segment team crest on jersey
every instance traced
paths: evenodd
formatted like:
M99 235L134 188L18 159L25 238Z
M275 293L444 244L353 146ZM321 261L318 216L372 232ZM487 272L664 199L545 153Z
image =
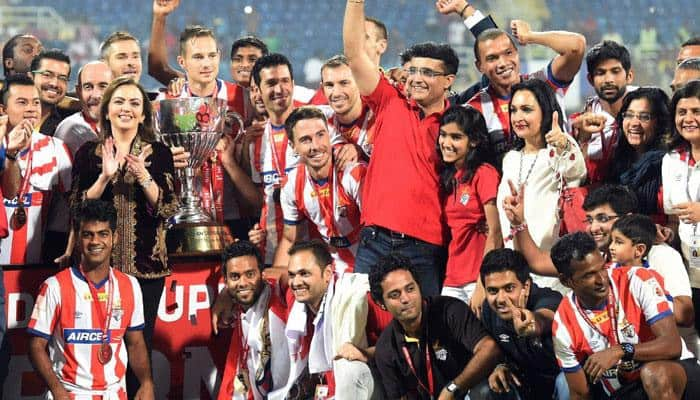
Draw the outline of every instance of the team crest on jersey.
M623 325L624 325L622 329L621 330L624 336L631 339L635 337L636 335L633 324L632 324L625 320Z
M468 190L464 190L461 195L459 200L461 205L465 206L468 202L470 198L470 194Z
M439 342L437 342L433 344L433 350L436 358L441 361L445 361L447 359L448 353L446 349L439 344Z

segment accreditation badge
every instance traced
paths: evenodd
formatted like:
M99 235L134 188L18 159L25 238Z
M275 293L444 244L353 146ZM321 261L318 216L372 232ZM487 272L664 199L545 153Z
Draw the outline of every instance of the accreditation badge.
M700 235L692 235L690 239L689 248L689 266L695 268L700 268Z

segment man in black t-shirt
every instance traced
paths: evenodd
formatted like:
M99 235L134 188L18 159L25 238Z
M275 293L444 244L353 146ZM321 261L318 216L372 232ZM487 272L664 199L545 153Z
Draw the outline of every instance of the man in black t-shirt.
M498 249L490 252L485 256L481 268L481 279L484 284L486 296L483 307L482 321L488 331L496 340L505 355L505 362L498 365L489 378L489 387L498 399L516 399L518 394L522 400L535 399L568 399L568 385L556 362L551 335L551 326L554 314L562 298L561 294L550 289L539 287L531 281L527 262L521 254L511 249Z
M376 267L371 270L369 279L372 298L383 308L389 311L394 319L381 335L376 346L375 359L388 399L462 399L468 391L484 381L502 355L498 347L469 308L462 301L442 296L423 298L409 259L398 254L390 254L381 258Z

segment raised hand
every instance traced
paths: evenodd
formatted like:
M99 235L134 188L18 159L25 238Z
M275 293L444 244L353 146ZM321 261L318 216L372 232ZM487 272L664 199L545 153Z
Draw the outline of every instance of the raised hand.
M559 115L557 111L554 111L552 115L552 123L550 131L545 135L545 139L547 143L555 148L560 151L565 149L569 143L566 134L562 130L558 122L559 120Z
M506 304L510 307L514 329L519 336L524 336L528 337L536 334L536 322L534 313L526 308L527 300L527 290L522 289L518 300L518 304L513 304L510 298L506 297Z
M28 147L31 140L31 136L33 131L33 123L28 119L23 120L9 132L8 141L6 149L7 152L15 152L20 151Z
M449 15L450 13L454 13L458 15L469 3L464 0L437 0L435 4L436 8L441 14L445 15Z
M128 170L136 177L137 181L141 182L149 178L150 174L145 166L145 159L152 153L151 149L151 145L145 145L142 151L138 156L130 154L126 155L126 159L127 165Z
M525 187L522 183L519 188L509 179L508 182L510 189L510 195L505 197L503 201L504 212L511 225L520 225L525 222L524 213L524 193Z
M113 137L108 137L102 145L102 170L101 175L108 180L112 179L118 170L121 163L125 157L123 153L119 149L115 149Z
M594 133L601 132L604 128L606 120L605 116L589 112L587 112L580 115L572 122L572 126L578 131L577 140L581 143L588 142Z
M529 37L531 30L529 23L525 21L521 20L511 20L511 27L512 33L520 45L524 46L529 43Z
M186 79L179 77L177 77L172 79L168 85L168 86L167 90L169 95L175 97L180 96L184 87L186 83Z
M166 16L171 13L179 6L180 0L153 0L153 14L157 16Z

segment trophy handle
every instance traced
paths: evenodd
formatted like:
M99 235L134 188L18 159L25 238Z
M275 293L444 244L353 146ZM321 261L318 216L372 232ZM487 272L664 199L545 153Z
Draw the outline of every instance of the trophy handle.
M226 119L226 123L227 127L232 126L232 119L236 120L238 124L238 132L231 132L230 135L234 142L237 142L244 133L244 122L242 117L239 113L232 111L227 112L225 117Z

